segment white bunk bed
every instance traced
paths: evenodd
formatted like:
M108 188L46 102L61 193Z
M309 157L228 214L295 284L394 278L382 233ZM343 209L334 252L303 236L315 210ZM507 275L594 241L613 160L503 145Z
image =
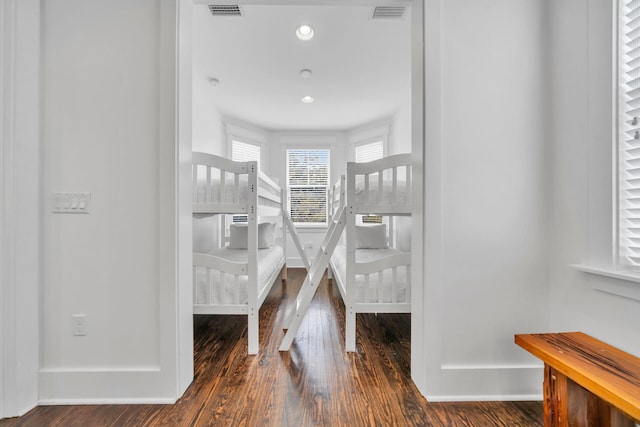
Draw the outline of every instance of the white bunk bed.
M336 247L330 259L330 276L336 284L345 303L346 319L345 349L352 352L356 350L356 313L411 313L411 288L410 217L412 211L411 194L411 154L400 154L366 163L348 162L346 180L344 176L331 188L330 205L332 212L339 212L341 206L346 206L346 221L343 244ZM358 218L363 215L372 215L382 219L380 224L363 224Z
M279 275L286 281L286 228L288 217L282 190L275 182L258 169L257 162L236 162L214 155L203 153L193 153L193 217L219 215L218 248L206 253L193 253L194 301L193 314L238 314L247 315L248 325L248 354L257 354L259 347L258 329L259 309ZM232 216L247 215L246 224L227 224ZM283 233L275 239L275 230L279 227ZM292 234L295 242L298 236Z

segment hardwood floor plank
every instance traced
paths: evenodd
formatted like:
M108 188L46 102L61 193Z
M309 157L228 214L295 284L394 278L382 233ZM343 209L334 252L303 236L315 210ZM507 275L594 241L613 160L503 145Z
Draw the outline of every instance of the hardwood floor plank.
M286 286L275 285L260 311L260 352L254 356L247 355L247 324L245 316L194 316L194 381L176 405L46 406L36 408L22 417L0 421L0 427L97 426L252 426L481 426L542 426L542 402L503 402L427 403L410 379L410 314L359 314L357 321L357 353L344 352L345 307L335 286L328 286L326 277L322 282L289 352L278 352L286 309L291 305L304 278L304 269L289 269Z

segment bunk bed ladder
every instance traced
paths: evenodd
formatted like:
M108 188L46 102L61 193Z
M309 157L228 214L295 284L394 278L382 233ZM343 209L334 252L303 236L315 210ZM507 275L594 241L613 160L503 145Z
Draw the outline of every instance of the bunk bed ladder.
M301 243L299 236L291 218L288 209L283 209L283 214L284 222L290 233L293 241L302 260L304 264L305 269L309 272L311 266L307 255Z
M281 343L279 351L288 351L299 328L321 280L328 265L330 258L338 243L345 226L346 218L345 206L342 206L332 222L319 250L310 267L292 308L285 320L285 324L287 331Z

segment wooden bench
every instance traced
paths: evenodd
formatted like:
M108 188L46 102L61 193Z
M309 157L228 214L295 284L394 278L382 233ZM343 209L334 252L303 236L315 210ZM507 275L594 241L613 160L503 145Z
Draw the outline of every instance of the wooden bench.
M544 382L543 387L544 403L544 426L615 426L634 427L640 419L640 358L636 357L580 332L566 333L524 334L515 335L515 343L539 358L544 362Z

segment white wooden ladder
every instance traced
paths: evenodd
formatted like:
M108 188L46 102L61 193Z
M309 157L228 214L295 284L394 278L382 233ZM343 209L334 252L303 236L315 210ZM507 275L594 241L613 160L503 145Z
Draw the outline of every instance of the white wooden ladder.
M292 308L285 320L285 328L287 331L281 343L279 351L288 351L307 311L327 267L331 256L338 243L345 226L346 218L346 211L343 205L334 217L320 247L316 256L313 260Z
M302 245L298 234L295 226L287 209L283 209L283 214L284 222L289 231L293 241L302 260L306 269L309 273L310 266L310 262L306 253Z

